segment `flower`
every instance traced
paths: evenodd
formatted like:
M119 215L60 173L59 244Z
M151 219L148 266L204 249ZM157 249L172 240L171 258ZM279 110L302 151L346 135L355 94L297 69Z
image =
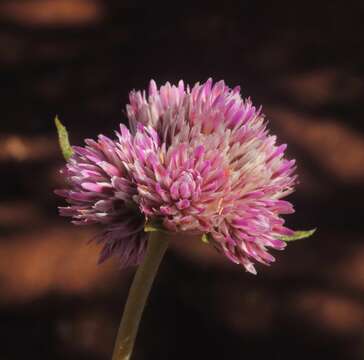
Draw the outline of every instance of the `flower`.
M98 239L105 244L101 257L102 261L114 254L119 254L123 265L136 264L142 259L147 239L144 230L144 224L156 224L166 231L200 235L207 234L208 242L234 262L243 265L248 272L255 273L254 261L269 265L275 258L268 252L268 248L283 249L286 245L279 237L292 235L293 231L285 227L281 215L294 213L292 204L282 199L293 191L296 179L294 160L287 160L284 156L286 145L276 145L276 138L267 131L265 118L260 109L255 108L250 99L241 99L239 86L230 90L223 81L215 83L210 78L205 84L195 84L192 90L181 81L175 86L168 83L158 89L154 81L150 82L148 94L138 91L130 92L130 103L127 107L130 131L122 124L115 140L100 135L97 141L87 139L85 147L73 147L75 153L68 162L64 173L70 185L69 189L58 191L69 202L69 206L60 208L61 215L71 216L76 224L102 223L105 230Z
M122 131L119 135L119 142L113 141L103 135L99 136L97 141L85 139L86 147L73 146L74 154L68 161L65 169L61 171L69 183L69 189L56 190L57 194L66 198L69 206L60 208L60 215L72 217L75 225L83 225L99 223L105 226L102 232L95 239L104 244L99 260L100 264L112 255L118 255L122 266L135 265L139 263L143 256L146 244L146 234L144 230L144 219L132 197L138 193L130 174L125 168L132 162L131 147L131 136L127 129L122 126Z

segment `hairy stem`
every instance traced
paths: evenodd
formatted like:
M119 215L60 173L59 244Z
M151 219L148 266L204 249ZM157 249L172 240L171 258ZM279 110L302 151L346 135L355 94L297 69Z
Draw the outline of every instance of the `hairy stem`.
M168 241L163 233L155 232L151 232L148 242L147 249L143 262L139 266L131 286L118 332L113 354L112 360L129 360L131 356L137 333L144 308L159 266L168 246Z

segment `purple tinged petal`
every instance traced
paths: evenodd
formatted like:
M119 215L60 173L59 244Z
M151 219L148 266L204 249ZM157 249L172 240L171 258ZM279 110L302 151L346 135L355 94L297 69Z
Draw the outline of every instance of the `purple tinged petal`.
M54 190L54 193L59 196L62 197L63 197L67 198L69 194L70 191L69 190L61 189L56 189L58 190Z
M72 200L74 200L82 202L92 202L101 197L105 197L105 195L99 193L91 192L84 192L70 191L68 194L68 198Z
M198 145L194 151L194 155L193 156L195 160L195 163L202 157L205 151L205 149L203 145L199 145L199 147Z
M156 181L165 183L171 181L171 180L169 177L168 171L161 165L159 164L157 164L153 169L155 173Z
M269 162L278 157L282 155L286 149L287 147L287 145L285 144L283 144L281 145L275 149L275 150L270 156L267 160L267 162Z
M278 171L277 171L272 175L272 179L274 179L280 176L286 172L295 165L295 160L291 160L289 161L285 161L281 167L280 167Z
M240 92L240 86L235 86L232 91L232 94L239 94Z
M104 170L107 175L111 177L114 176L121 176L121 173L119 169L115 166L105 161L97 163L99 164L97 165Z
M244 228L250 225L248 224L250 223L248 219L240 218L237 219L235 219L232 221L232 225L235 227L240 228Z
M112 188L111 184L105 183L99 183L85 182L81 184L81 185L83 189L93 192L104 192Z
M217 181L213 181L209 183L208 184L203 186L203 188L202 188L204 192L210 192L210 191L212 192L216 190L218 186L217 187L218 183Z
M277 239L274 239L269 241L270 246L278 250L283 250L287 245L287 243L281 240Z
M111 210L113 207L113 202L110 200L100 200L95 203L94 208L98 211L106 212Z
M155 81L153 80L151 80L149 84L149 88L148 92L149 96L153 96L157 94L158 92L157 86Z
M167 191L164 190L159 183L156 183L155 187L156 191L161 198L163 202L168 203L171 201L170 197Z
M241 261L243 262L242 263L247 271L248 272L254 275L257 275L257 272L252 262L245 259Z
M179 200L176 204L177 208L180 210L182 210L188 208L190 205L190 201L186 199L183 199Z
M173 215L177 214L177 209L176 209L172 206L166 206L164 205L160 207L160 212L164 215L168 215L166 216Z
M131 182L124 178L115 176L111 178L111 182L116 191L123 192L126 194L128 194L130 196L136 193L136 190L134 186L132 186Z
M209 160L205 160L207 161L204 161L201 165L200 169L198 169L202 177L206 176L209 171L211 167L211 161Z
M191 193L190 188L187 182L183 182L180 184L179 191L180 195L183 199L187 199L191 197Z
M62 216L73 216L77 215L78 211L74 206L71 206L67 207L59 207L59 214Z
M174 182L171 187L170 189L170 193L173 200L175 200L179 199L179 186L177 182Z
M231 126L233 128L237 126L241 125L242 119L243 121L243 116L245 111L246 110L242 109L238 111L237 111L230 121L229 126Z

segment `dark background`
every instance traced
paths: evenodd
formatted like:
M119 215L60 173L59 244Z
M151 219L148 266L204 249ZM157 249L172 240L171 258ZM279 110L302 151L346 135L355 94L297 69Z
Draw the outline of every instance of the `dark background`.
M364 2L360 1L255 1L165 2L74 0L2 0L0 4L0 46L1 96L0 127L0 360L110 359L115 336L133 269L119 271L115 260L97 268L96 261L99 248L85 243L97 232L96 228L76 227L57 215L56 207L63 203L53 195L53 189L63 185L58 172L63 163L57 145L53 119L57 113L70 130L72 143L81 144L84 137L94 137L100 132L111 136L120 121L125 121L124 110L129 90L145 88L151 77L160 83L182 79L191 84L212 77L216 80L224 78L230 86L241 85L243 96L251 96L256 105L261 104L281 142L288 142L288 155L297 159L300 184L290 198L298 211L288 219L289 225L299 229L319 228L317 234L309 239L291 244L286 251L277 254L278 261L270 268L259 266L257 276L250 275L203 244L187 241L172 244L160 270L139 333L134 359L326 359L364 359L364 286L363 191L364 167L363 84L364 62L363 35Z

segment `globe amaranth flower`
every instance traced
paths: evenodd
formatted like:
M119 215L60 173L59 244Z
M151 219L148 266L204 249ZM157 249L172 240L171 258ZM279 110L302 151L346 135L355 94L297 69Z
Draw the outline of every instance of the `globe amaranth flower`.
M69 184L69 189L58 191L60 195L65 197L70 206L60 208L61 215L72 217L75 224L101 223L105 227L98 239L105 244L101 254L101 262L113 254L119 255L123 265L136 264L142 259L147 239L143 226L147 223L157 224L166 231L200 235L207 234L209 243L235 263L243 265L248 272L255 273L254 261L269 265L275 258L268 252L268 248L283 249L286 243L278 237L291 235L293 231L285 227L281 215L294 212L292 205L283 198L292 192L296 178L294 174L295 162L284 157L286 145L277 145L275 136L269 134L261 109L256 109L250 99L242 99L239 87L230 90L223 81L215 83L210 78L206 83L194 85L192 89L181 81L175 86L168 83L158 89L154 81L150 82L148 94L138 91L130 92L130 103L127 107L130 131L122 124L115 140L100 135L97 141L87 139L85 147L74 147L74 154L68 162L64 172Z

